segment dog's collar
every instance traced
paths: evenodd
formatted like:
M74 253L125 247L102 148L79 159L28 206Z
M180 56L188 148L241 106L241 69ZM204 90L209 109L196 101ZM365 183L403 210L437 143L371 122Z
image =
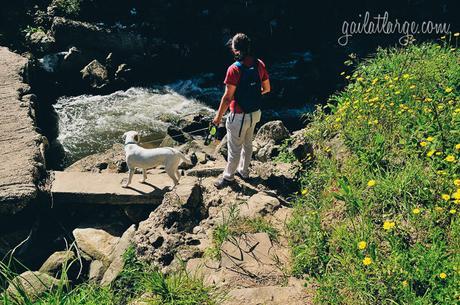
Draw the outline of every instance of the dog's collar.
M138 144L135 142L128 142L124 144L124 146L132 144Z

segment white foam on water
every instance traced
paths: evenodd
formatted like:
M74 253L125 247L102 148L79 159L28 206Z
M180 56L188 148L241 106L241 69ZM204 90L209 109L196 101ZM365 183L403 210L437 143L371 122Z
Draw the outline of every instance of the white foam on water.
M142 136L164 135L168 124L159 118L165 115L182 116L203 111L214 111L196 100L187 98L171 89L157 89L133 87L125 91L118 91L108 95L85 95L73 97L60 97L54 107L58 115L59 129L59 134L58 138L72 161L87 155L103 151L109 148L115 143L122 143L121 135L125 132L131 130L139 131Z

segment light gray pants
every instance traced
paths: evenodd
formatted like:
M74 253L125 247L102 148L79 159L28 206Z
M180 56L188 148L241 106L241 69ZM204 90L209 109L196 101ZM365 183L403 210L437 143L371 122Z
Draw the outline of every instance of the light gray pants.
M259 110L254 112L246 114L240 113L230 113L226 120L228 155L226 167L224 171L223 178L230 181L234 179L234 175L237 169L241 175L245 177L249 176L249 167L252 156L253 149L252 144L255 126L261 120L261 111Z

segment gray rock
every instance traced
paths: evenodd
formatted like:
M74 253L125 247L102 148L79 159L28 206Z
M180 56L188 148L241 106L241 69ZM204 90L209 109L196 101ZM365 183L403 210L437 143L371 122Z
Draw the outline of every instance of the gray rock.
M78 228L73 231L73 235L75 239L78 248L82 251L88 255L93 259L102 261L105 265L109 265L111 261L111 256L114 249L120 238L116 237L101 229L91 228Z
M191 169L186 171L186 175L189 176L193 176L201 178L204 177L215 177L220 175L224 170L224 168L222 167L208 167L210 168L205 168Z
M173 260L174 256L180 245L185 244L184 235L185 232L191 232L196 225L198 224L205 213L202 206L202 191L196 178L185 177L174 190L166 194L162 203L155 211L151 213L148 219L140 223L134 238L138 257L150 263L153 263L162 267L169 266Z
M50 51L53 47L55 43L55 39L51 36L41 30L38 30L33 32L26 35L26 40L33 50L40 53L45 53Z
M278 120L276 121L271 121L261 126L256 135L255 141L261 143L267 143L273 140L275 144L281 144L283 140L287 139L289 136L289 132L282 122L282 121Z
M106 68L100 63L96 60L94 60L91 62L81 70L82 79L86 82L94 89L101 89L107 86L109 81L108 78L108 72Z
M256 160L258 160L264 162L271 160L279 154L279 145L275 145L275 142L272 140L259 147L257 147L256 152L256 157L255 155Z
M101 279L102 279L107 268L102 261L96 260L95 260L90 263L90 264L88 277L90 281L95 283L99 283Z
M246 218L254 218L264 216L273 213L275 209L279 208L281 206L280 202L277 198L267 195L263 193L258 193L252 196L251 196L247 203L240 205L240 216Z
M161 142L160 147L171 147L178 146L180 143L174 140L170 135L166 135Z
M40 272L45 273L52 275L56 275L57 273L61 272L64 266L68 266L68 265L71 261L75 259L75 255L73 251L68 250L66 251L59 251L52 254L42 265L39 270Z
M61 49L67 48L70 45L74 45L80 48L92 49L104 52L114 52L143 54L145 50L145 46L146 42L145 38L138 34L123 30L117 29L109 29L89 23L72 20L60 17L54 17L51 32L56 41L57 46Z
M7 294L14 298L14 296L20 296L23 292L30 300L34 301L38 299L42 294L50 290L51 288L59 283L59 280L45 273L39 272L26 271L13 279L10 283L6 291Z
M122 236L119 241L111 255L111 262L109 266L105 272L101 281L101 285L108 285L114 281L122 271L124 267L124 261L123 256L126 251L130 245L132 245L135 232L135 226L133 225L127 229Z

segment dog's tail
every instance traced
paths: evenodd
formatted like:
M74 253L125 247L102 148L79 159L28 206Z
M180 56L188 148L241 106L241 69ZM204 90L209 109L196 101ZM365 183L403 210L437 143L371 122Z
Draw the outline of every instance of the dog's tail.
M189 159L191 158L189 158L181 152L179 152L179 154L182 160L184 160L187 164L192 165L193 165L192 161Z

